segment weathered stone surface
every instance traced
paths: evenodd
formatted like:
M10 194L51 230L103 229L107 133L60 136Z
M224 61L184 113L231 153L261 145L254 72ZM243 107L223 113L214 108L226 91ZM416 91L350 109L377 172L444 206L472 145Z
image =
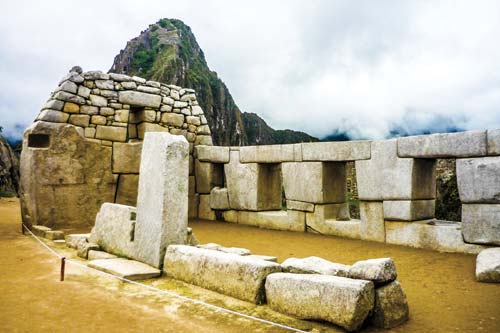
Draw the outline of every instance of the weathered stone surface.
M64 238L66 242L66 246L75 249L79 248L81 246L80 244L86 243L88 238L89 236L90 238L90 234L69 234L64 236Z
M53 98L64 101L71 102L82 105L85 104L85 99L80 96L74 95L74 94L63 91L57 91L53 96Z
M199 195L199 197L198 218L208 220L216 220L215 212L211 209L210 202L210 195L204 195Z
M109 75L100 71L89 71L82 74L82 76L87 80L105 80L109 79Z
M447 223L441 224L437 221L424 220L410 223L406 222L401 222L389 221L385 223L386 235L386 242L392 244L408 246L418 248L422 248L441 252L462 253L478 254L484 247L479 245L465 243L463 237L460 223ZM429 222L437 223L437 225L430 225Z
M228 210L229 208L229 202L227 188L223 188L215 187L211 190L210 195L210 208L214 209L223 210Z
M160 95L156 95L135 91L120 91L118 99L120 103L131 104L129 105L138 106L158 108L160 107L162 97Z
M57 110L59 111L63 109L64 103L64 102L59 100L53 99L51 99L45 103L42 109L48 109Z
M67 122L69 118L69 114L62 112L59 111L46 109L42 111L38 117L38 120L46 121L48 122L65 123Z
M277 257L274 256L260 255L251 254L247 257L255 259L268 261L273 262L277 262Z
M487 133L487 147L488 155L500 155L500 129L496 129L494 130L488 130Z
M289 162L294 161L294 154L293 145L263 145L259 146L245 146L240 148L240 163L274 163Z
M122 127L104 126L98 125L96 129L96 138L98 139L114 141L125 142L127 139L127 128Z
M73 114L75 115L71 115L69 119L69 123L74 125L76 126L85 127L89 127L90 117L89 115L79 115Z
M371 142L371 160L355 161L359 198L361 200L372 201L414 199L435 199L436 178L435 173L435 160L427 159L405 159L397 157L397 142L394 138L393 140L375 141Z
M123 143L115 142L113 145L113 165L112 169L114 173L139 173L141 153L142 149L142 142Z
M457 181L461 202L466 203L500 203L500 156L498 157L488 157L465 159L457 159L456 163Z
M196 144L194 145L212 145L213 143L212 137L209 135L197 135L194 143Z
M135 247L134 240L136 224L136 217L137 211L135 207L127 206L118 204L104 203L96 217L95 225L92 230L89 242L98 244L103 251L123 257L135 257Z
M124 259L120 258L114 259L102 259L90 261L87 266L100 270L113 275L130 280L143 280L158 277L161 275L161 271L145 264L137 261Z
M171 126L180 127L184 124L184 115L175 113L163 113L161 117L161 122Z
M189 195L188 198L188 218L197 218L198 216L199 199L199 195L197 194L193 194L195 195Z
M201 162L197 160L195 162L196 188L197 193L209 194L214 187L223 186L224 181L224 177L223 170L222 166L213 163L205 162Z
M341 204L336 204L316 205L313 213L306 212L306 222L308 229L323 234L336 234L338 228L335 225L334 221L349 222L349 208L346 202ZM353 227L353 234L359 234L359 222L357 225L348 224ZM348 223L344 226L347 227Z
M204 146L200 145L195 147L195 151L197 159L202 162L223 163L229 163L229 147L209 146Z
M63 240L64 238L64 233L63 231L55 230L50 230L45 232L45 238L49 239L50 240Z
M485 249L480 252L476 259L476 266L475 273L477 281L482 282L500 283L500 248L488 248L490 249Z
M33 225L31 228L32 233L37 236L40 237L45 238L45 236L46 232L51 231L51 229L45 226L41 225Z
M66 102L64 105L63 111L67 113L79 113L80 111L80 107L78 104L69 102Z
M261 211L257 212L249 211L239 211L238 214L237 223L255 226L266 229L281 230L305 232L305 213L300 211L288 210L286 211Z
M276 273L268 276L265 283L267 301L270 307L276 311L295 316L301 319L324 320L340 326L349 331L358 330L372 310L374 305L374 287L372 282L359 280L355 280L342 277L313 274L302 274Z
M238 223L239 213L238 211L234 210L223 211L223 219L225 222Z
M215 243L209 243L205 244L201 244L196 246L199 248L211 250L216 250L218 251L222 246L222 245Z
M264 283L266 278L269 274L281 271L281 266L275 263L257 259L246 256L240 256L235 254L225 253L219 251L179 245L170 245L167 250L163 267L168 276L231 296L244 300L258 304L264 303L265 298Z
M462 231L464 239L467 243L484 244L491 244L500 245L500 204L462 204Z
M361 221L360 226L360 239L381 242L385 242L385 231L384 210L382 202L377 202L361 201L359 205Z
M217 250L225 253L229 253L238 255L243 256L247 256L251 254L251 251L247 249L243 248L235 247L224 247L222 246L217 249Z
M435 212L435 200L400 200L396 201L383 201L383 213L386 220L403 221L414 221L434 218Z
M91 118L91 123L97 125L106 125L107 119L106 121L106 117L98 115L93 115Z
M351 278L358 279L368 280L372 281L376 284L384 284L388 282L394 281L397 277L397 271L394 262L391 258L379 258L375 259L370 259L356 262L350 267L349 271L349 275Z
M61 83L57 89L58 90L60 90L75 94L77 93L78 86L73 82L71 81L65 81Z
M297 210L299 211L314 212L314 204L305 202L290 200L288 200L286 201L287 209Z
M88 252L92 250L99 250L100 248L98 244L92 243L87 242L85 243L81 243L77 249L77 255L82 258L87 259L88 257Z
M302 143L302 159L305 161L349 161L370 159L371 154L370 141L347 141L345 142L326 142Z
M107 99L104 97L96 95L91 94L89 97L92 105L94 106L101 107L106 107L107 105Z
M373 314L370 319L370 321L374 326L388 329L396 327L406 322L409 318L409 309L406 296L399 282L398 281L394 281L386 285L375 289L375 304Z
M169 244L184 244L187 239L188 205L188 181L189 145L184 137L171 135L167 133L149 132L145 137L143 144L140 169L137 211L137 220L135 236L136 248L136 259L156 267L161 267L166 248Z
M114 82L111 80L95 80L95 84L98 89L114 90Z
M115 198L116 203L124 205L132 206L136 207L137 203L138 186L139 176L138 174L120 174L119 177L117 186L116 199Z
M312 256L305 258L289 258L284 261L281 265L284 271L289 273L310 274L318 274L331 275L345 277L349 277L349 267L350 266L332 262L316 256Z
M150 132L168 132L168 128L162 126L158 124L154 124L145 122L140 124L137 127L137 135L139 139L144 139L145 133Z
M89 261L101 259L113 259L118 257L116 256L103 251L91 250L89 250L88 253L88 259Z
M340 203L346 201L346 192L347 188L346 183L345 163L329 162L289 162L282 164L283 179L285 195L287 199L305 202L316 203Z
M398 138L398 157L429 158L464 157L483 156L487 155L486 135L486 131L470 131L466 132L437 134L414 136Z

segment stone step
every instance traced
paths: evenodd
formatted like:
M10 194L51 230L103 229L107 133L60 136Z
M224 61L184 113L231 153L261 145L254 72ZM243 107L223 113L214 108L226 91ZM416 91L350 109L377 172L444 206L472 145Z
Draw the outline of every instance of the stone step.
M161 271L148 265L137 261L120 258L115 259L101 259L93 260L88 263L88 266L95 269L123 278L131 280L143 280L152 278L159 277L161 273Z

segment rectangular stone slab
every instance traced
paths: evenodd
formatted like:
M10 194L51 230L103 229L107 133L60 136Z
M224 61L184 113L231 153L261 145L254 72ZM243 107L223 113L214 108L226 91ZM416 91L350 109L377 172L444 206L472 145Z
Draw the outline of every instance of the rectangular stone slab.
M160 95L156 95L135 91L119 91L119 103L129 104L133 106L141 106L148 107L159 108L162 100L162 98Z
M196 158L200 161L204 162L219 163L229 163L229 147L210 146L199 145L195 147Z
M350 141L346 142L326 142L306 143L302 143L302 159L305 161L349 161L369 159L371 155L370 141Z
M383 212L384 218L388 220L407 221L414 221L434 218L435 212L435 200L398 200L394 201L383 201Z
M268 276L266 280L266 296L269 306L276 311L295 316L301 319L316 320L324 320L342 327L349 331L354 331L360 328L374 306L374 286L372 282L341 277L316 274L304 274L276 273Z
M89 267L123 278L131 280L143 280L158 277L161 275L161 271L143 263L137 261L120 258L116 259L99 259L90 261L88 264Z
M466 203L500 203L500 156L496 157L489 157L462 159L456 159L457 183L461 202Z
M489 244L500 245L500 204L462 204L462 222L464 240L469 243L482 244Z
M294 146L291 144L287 145L273 145L251 146L245 146L240 148L240 163L277 163L290 161L294 161Z
M467 157L479 156L483 156L487 155L487 140L485 131L467 131L467 132L435 134L398 138L398 157L427 158Z
M267 276L272 273L281 272L281 267L279 264L263 260L245 256L213 250L181 245L172 245L167 248L164 262L163 269L168 276L240 299L259 304L263 303L265 299L264 283Z

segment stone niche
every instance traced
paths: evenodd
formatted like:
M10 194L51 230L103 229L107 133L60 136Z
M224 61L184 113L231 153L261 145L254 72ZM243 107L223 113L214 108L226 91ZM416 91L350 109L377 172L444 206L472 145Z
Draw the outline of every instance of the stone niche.
M20 196L24 223L59 228L74 226L92 226L100 207L104 202L119 203L132 206L136 205L142 142L146 132L167 132L185 137L189 144L189 174L194 177L193 147L198 144L211 145L212 141L206 119L201 108L198 104L194 90L114 73L103 73L99 71L82 72L81 68L75 66L61 81L41 110L35 121L25 132L21 160L21 185ZM197 200L190 200L192 204L197 205Z

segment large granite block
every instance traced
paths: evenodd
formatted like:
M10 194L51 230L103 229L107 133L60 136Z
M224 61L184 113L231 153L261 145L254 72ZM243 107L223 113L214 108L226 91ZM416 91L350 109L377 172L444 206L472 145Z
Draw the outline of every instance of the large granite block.
M304 161L349 161L369 159L371 154L370 141L348 141L344 142L326 142L306 143L302 143L302 157Z
M151 107L155 108L159 108L162 100L162 97L159 95L155 95L142 92L134 91L120 91L118 94L118 99L120 103L128 104L134 106Z
M463 236L465 241L469 243L482 244L491 244L500 245L500 204L463 204L462 207Z
M500 156L498 157L488 157L464 159L457 159L456 163L458 190L459 188L460 200L464 203L500 203Z
M229 147L210 146L199 145L195 147L196 157L199 161L205 162L220 163L229 163Z
M161 275L161 271L145 264L137 261L120 258L101 259L93 260L88 263L88 266L95 269L123 278L130 280L143 280L158 277Z
M483 156L487 155L487 140L485 131L469 131L465 132L437 134L414 136L398 138L398 157L427 158L469 157L478 156Z
M434 218L435 214L435 200L399 200L395 201L383 201L383 212L385 220L406 221L415 221L429 219Z
M249 146L244 146L240 148L240 163L277 163L290 161L294 161L294 146L291 144L287 145L271 145Z
M360 224L360 239L381 242L385 242L385 230L384 213L383 202L375 202L361 201L359 206L360 210L361 223Z

